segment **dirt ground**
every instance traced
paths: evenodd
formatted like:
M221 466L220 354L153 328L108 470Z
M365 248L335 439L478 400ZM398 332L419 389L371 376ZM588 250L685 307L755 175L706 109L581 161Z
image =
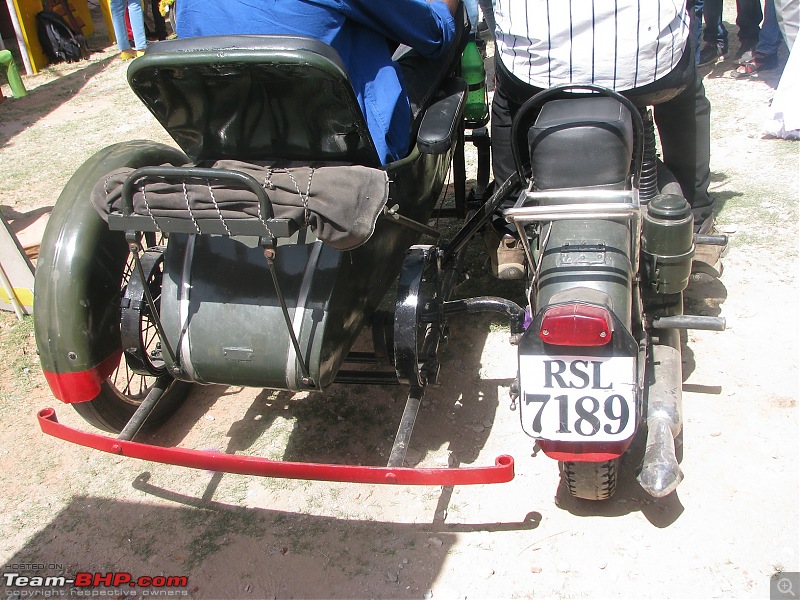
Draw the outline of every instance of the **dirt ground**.
M411 443L408 461L423 465L490 465L500 453L516 457L516 478L508 484L454 488L398 487L264 479L184 469L112 456L42 435L34 417L36 410L53 405L63 423L89 429L70 407L56 404L38 369L30 319L19 325L11 313L0 314L0 339L6 360L0 371L0 563L2 572L47 575L118 571L138 576L187 576L188 585L173 592L204 598L767 598L772 574L800 570L800 428L798 408L798 211L800 166L797 142L762 138L760 126L781 71L743 82L729 77L733 58L703 70L713 108L712 191L719 209L718 226L732 236L722 278L691 283L686 306L697 313L726 317L725 333L690 331L684 343L684 481L675 493L659 501L646 495L635 480L628 458L615 498L603 503L575 501L559 485L558 464L532 448L509 404L508 388L516 373L515 350L508 342L508 330L487 319L455 319L443 357L440 384L428 390ZM93 36L90 61L54 67L25 80L29 96L0 104L0 205L9 219L52 205L74 170L94 152L114 142L135 139L170 140L127 89L125 68L100 34ZM300 395L214 386L195 389L171 423L148 437L154 443L294 460L383 464L406 398L402 388L333 386L323 394ZM5 596L31 594L33 589L3 585ZM724 16L735 34L731 5ZM144 588L107 590L121 594Z

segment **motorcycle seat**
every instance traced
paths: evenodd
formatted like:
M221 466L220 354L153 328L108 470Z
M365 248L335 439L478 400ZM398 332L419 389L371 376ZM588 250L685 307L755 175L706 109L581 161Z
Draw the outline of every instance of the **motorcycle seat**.
M608 97L579 97L581 98L553 100L544 104L534 124L528 131L528 145L530 154L532 175L537 190L590 187L612 189L625 189L630 172L633 143L633 129L629 111L615 99ZM569 157L570 161L564 161L562 157Z
M335 49L323 42L310 37L277 35L227 35L179 39L152 44L144 55L132 63L127 75L133 90L187 155L196 163L231 159L251 162L277 160L311 163L352 164L380 168L381 163L343 62ZM452 147L463 112L467 89L462 79L449 77L452 68L438 68L409 51L398 61L415 93L412 105L412 135L422 153L438 154ZM448 55L452 65L458 61L460 45L454 44ZM413 78L414 66L419 73Z

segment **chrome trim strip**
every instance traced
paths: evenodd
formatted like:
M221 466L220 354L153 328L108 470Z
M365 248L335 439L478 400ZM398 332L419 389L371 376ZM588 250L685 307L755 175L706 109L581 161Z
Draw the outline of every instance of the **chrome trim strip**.
M591 203L589 204L573 204L538 206L528 206L508 209L502 212L508 221L512 223L519 221L527 222L542 221L589 219L634 218L640 214L640 206L636 203Z
M179 366L192 380L202 383L192 365L189 335L190 302L191 280L191 271L197 235L190 235L186 247L183 263L180 285L178 290L179 320L180 326L178 356Z

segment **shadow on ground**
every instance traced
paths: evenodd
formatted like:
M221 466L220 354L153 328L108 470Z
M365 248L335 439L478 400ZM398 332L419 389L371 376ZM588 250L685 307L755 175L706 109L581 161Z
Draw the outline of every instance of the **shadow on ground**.
M26 96L4 104L2 113L3 117L0 123L0 147L5 146L12 138L52 112L67 101L79 94L81 90L92 78L105 69L111 57L94 61L87 61L79 69L37 87Z
M472 525L438 526L346 520L261 509L242 508L215 502L201 502L149 487L147 472L135 480L133 486L178 503L176 507L85 496L76 497L47 523L9 560L9 564L43 565L42 570L27 570L26 576L74 576L76 572L118 572L121 564L135 579L142 576L188 576L187 586L174 591L198 597L295 597L375 597L376 593L400 595L400 585L412 581L417 588L411 596L420 597L435 581L459 533L471 531L493 532L536 528L538 522L535 515L519 523L488 523ZM125 586L102 591L123 593ZM14 587L8 585L6 592L13 596ZM97 556L107 557L98 563Z

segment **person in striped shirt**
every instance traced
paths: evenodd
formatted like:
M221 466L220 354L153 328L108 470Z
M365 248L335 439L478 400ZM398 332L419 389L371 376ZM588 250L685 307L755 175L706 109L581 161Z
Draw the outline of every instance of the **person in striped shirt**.
M510 145L512 119L523 102L539 91L560 84L597 84L624 94L638 105L653 105L665 163L676 177L693 210L696 229L707 231L711 227L713 207L708 191L710 180L710 105L694 61L695 46L691 34L690 13L683 0L495 0L496 40L495 65L496 80L492 111L493 170L497 181L503 181L515 170Z

